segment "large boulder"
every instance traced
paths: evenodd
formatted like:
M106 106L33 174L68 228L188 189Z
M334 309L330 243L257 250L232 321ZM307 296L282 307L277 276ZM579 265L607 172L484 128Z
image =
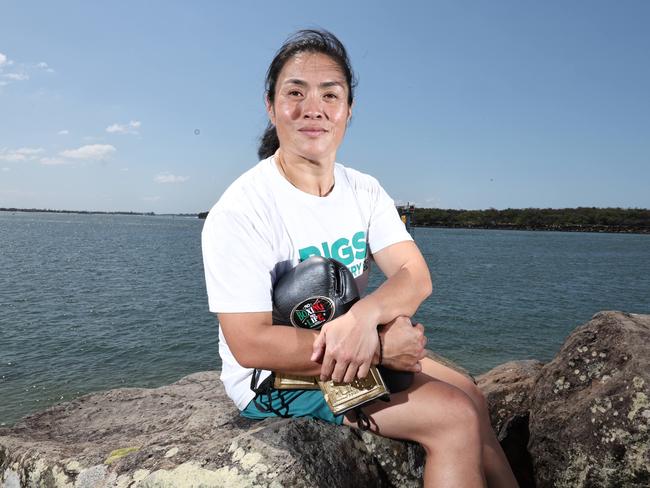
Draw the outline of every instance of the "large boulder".
M543 366L542 362L535 360L525 360L508 362L494 368L488 372L477 377L477 384L486 398L490 412L492 425L496 432L502 431L516 417L526 413L530 410L532 388Z
M216 372L203 372L188 376L171 385L155 389L121 389L87 395L27 417L12 428L0 430L0 486L15 488L26 486L61 487L215 487L246 486L273 487L301 487L420 486L424 453L418 445L381 438L355 429L339 428L319 421L304 419L273 419L257 422L242 418L226 394Z
M552 361L544 365L535 361L519 361L503 364L476 378L488 401L492 422L521 487L556 488L602 487L607 488L647 488L650 484L650 316L617 312L602 312L595 315L590 322L575 329Z
M650 487L650 316L610 312L601 312L586 324L577 328L566 341L554 359L543 367L532 389L529 450L533 459L539 488L554 487L561 488L589 486L608 487Z

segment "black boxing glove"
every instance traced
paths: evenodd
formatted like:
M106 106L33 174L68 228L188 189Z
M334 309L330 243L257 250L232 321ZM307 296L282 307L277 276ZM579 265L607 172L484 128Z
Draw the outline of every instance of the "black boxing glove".
M333 259L319 256L312 256L281 276L273 289L273 307L272 316L274 324L287 325L315 330L319 330L327 322L345 314L361 298L352 273L346 266ZM404 390L412 384L414 373L392 370L379 365L379 370L388 390L393 393Z
M288 325L315 330L319 330L325 323L346 313L359 300L360 296L356 283L352 274L346 266L333 259L329 259L318 256L312 256L281 276L273 289L273 307L272 316L274 324Z

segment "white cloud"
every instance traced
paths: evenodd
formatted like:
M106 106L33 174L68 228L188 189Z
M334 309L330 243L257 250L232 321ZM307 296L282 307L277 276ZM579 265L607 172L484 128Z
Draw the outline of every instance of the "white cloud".
M28 75L24 73L9 73L1 75L5 78L14 81L24 81L29 79L29 75Z
M112 133L125 134L132 134L136 135L140 133L136 130L141 126L141 121L131 121L127 124L121 124L115 123L111 125L106 128L106 132Z
M32 160L36 159L37 155L43 152L45 150L41 148L21 148L14 150L8 150L4 147L0 152L0 160L9 161L23 161Z
M69 130L65 129L63 130L61 130L56 134L61 135L67 135L69 134Z
M124 167L119 170L122 172L128 172L129 170L129 168L128 167Z
M163 184L170 183L181 183L189 180L189 176L180 176L174 175L168 172L164 172L159 174L154 177L154 182Z
M162 198L159 196L145 196L141 197L141 200L149 202L153 202L158 201Z
M52 166L57 165L61 165L72 164L68 161L63 160L65 159L57 158L44 157L40 159L40 163L44 165Z
M15 63L4 53L0 53L0 76L3 80L0 80L0 88L11 84L17 82L29 80L36 70L41 70L52 74L54 71L48 64L42 61L38 63L27 63L23 62ZM14 72L1 74L9 67L15 65Z
M65 158L81 160L104 160L117 150L114 146L106 144L93 144L79 147L80 148L65 150L59 154Z
M5 167L1 168L1 171L4 172L9 172L10 170L10 168L8 167Z
M54 71L53 69L49 67L47 63L43 62L39 62L36 66L39 68L51 73L55 72Z

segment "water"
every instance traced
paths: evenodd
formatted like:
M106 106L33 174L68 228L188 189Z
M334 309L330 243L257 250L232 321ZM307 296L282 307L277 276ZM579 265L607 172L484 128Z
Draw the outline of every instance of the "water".
M216 319L208 312L200 249L201 220L191 218L0 212L0 424L10 425L24 415L89 392L119 387L152 387L168 384L191 372L219 368ZM416 318L426 325L430 348L478 374L508 360L533 358L546 361L552 358L568 334L600 310L619 310L650 314L650 236L636 235L442 229L415 229L415 237L432 271L435 293L421 308ZM374 274L370 285L379 285L379 273Z

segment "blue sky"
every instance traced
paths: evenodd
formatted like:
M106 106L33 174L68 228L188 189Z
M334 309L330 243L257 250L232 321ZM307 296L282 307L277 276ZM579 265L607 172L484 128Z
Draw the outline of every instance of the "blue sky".
M347 46L359 80L352 123L337 160L376 176L396 201L441 208L495 208L599 206L650 207L650 3L643 1L453 1L417 2L337 1L319 2L124 2L4 2L0 8L0 207L187 212L207 210L236 176L256 163L257 140L266 123L263 101L264 74L273 54L291 32L303 27L324 27L336 33Z

